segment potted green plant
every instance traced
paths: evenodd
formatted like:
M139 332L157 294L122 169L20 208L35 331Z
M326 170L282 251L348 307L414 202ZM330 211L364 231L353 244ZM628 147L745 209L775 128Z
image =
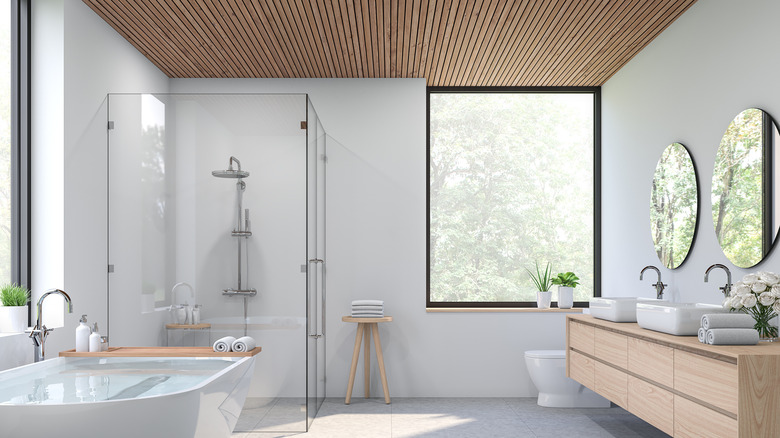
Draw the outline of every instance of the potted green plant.
M573 307L573 291L579 283L579 278L572 272L566 272L564 273L558 273L557 276L553 277L551 281L553 285L558 285L558 307L562 309L568 309Z
M15 284L7 284L0 287L0 302L2 302L0 309L0 332L24 332L27 326L28 316L27 304L30 297L29 289Z
M529 274L533 283L537 289L537 307L540 309L546 309L550 307L552 299L552 292L549 290L552 284L551 267L549 263L547 263L546 268L542 271L539 266L538 261L536 264L536 272L534 273L526 268L526 270Z

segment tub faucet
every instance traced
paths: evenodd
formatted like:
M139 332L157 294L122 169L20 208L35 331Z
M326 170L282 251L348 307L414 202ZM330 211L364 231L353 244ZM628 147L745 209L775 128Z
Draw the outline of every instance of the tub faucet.
M651 285L656 288L657 299L662 300L664 288L668 285L663 283L662 283L660 270L654 266L650 265L643 268L640 273L640 280L643 280L643 275L646 270L650 269L654 270L657 274L657 282Z
M47 329L42 323L42 306L44 301L49 295L56 294L62 295L66 302L66 307L69 313L73 312L72 302L68 294L59 289L52 289L43 294L38 301L37 306L37 321L35 327L25 332L29 333L35 347L35 362L43 361L45 358L45 343L47 335L54 329Z
M718 289L721 290L725 297L729 297L730 295L732 284L732 279L730 271L728 267L722 264L714 264L708 267L706 271L705 270L704 282L708 282L708 278L709 274L713 269L718 268L723 269L726 273L727 277L727 281L725 285Z

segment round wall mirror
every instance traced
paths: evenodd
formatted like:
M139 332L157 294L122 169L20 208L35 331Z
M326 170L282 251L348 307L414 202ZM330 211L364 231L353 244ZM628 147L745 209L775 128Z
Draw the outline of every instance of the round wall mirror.
M679 267L686 259L694 240L698 215L698 185L693 161L687 149L681 143L672 143L663 152L656 167L652 185L650 210L651 230L657 256L663 265L671 269Z
M780 135L772 117L760 109L752 108L740 112L729 125L722 138L717 152L712 180L712 215L717 239L725 255L732 263L741 268L750 268L761 262L771 249L778 232L776 209L780 204L775 199L773 184L775 166L774 145Z

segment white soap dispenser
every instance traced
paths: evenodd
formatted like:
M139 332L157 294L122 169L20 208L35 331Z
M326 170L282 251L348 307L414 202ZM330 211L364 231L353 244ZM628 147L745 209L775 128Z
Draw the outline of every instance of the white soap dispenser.
M95 322L92 329L92 333L89 337L89 352L101 352L101 342L102 340L100 335L98 332L98 326L96 322Z
M79 326L76 329L76 343L75 352L89 352L89 339L91 331L87 323L87 315L82 315Z

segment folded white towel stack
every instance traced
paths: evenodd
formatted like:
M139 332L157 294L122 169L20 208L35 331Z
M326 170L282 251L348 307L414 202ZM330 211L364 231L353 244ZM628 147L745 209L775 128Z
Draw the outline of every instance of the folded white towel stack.
M213 350L216 352L231 352L232 346L237 339L231 336L227 336L217 340L213 345Z
M380 318L384 317L384 302L380 300L356 300L352 302L352 317L361 318Z
M715 314L704 314L701 319L701 327L698 332L698 338L700 342L712 345L754 345L758 343L759 339L759 335L757 330L753 329L755 322L752 316L744 313L717 313Z
M247 352L253 350L256 346L256 342L253 338L248 336L244 336L235 340L232 344L232 351L237 352Z

